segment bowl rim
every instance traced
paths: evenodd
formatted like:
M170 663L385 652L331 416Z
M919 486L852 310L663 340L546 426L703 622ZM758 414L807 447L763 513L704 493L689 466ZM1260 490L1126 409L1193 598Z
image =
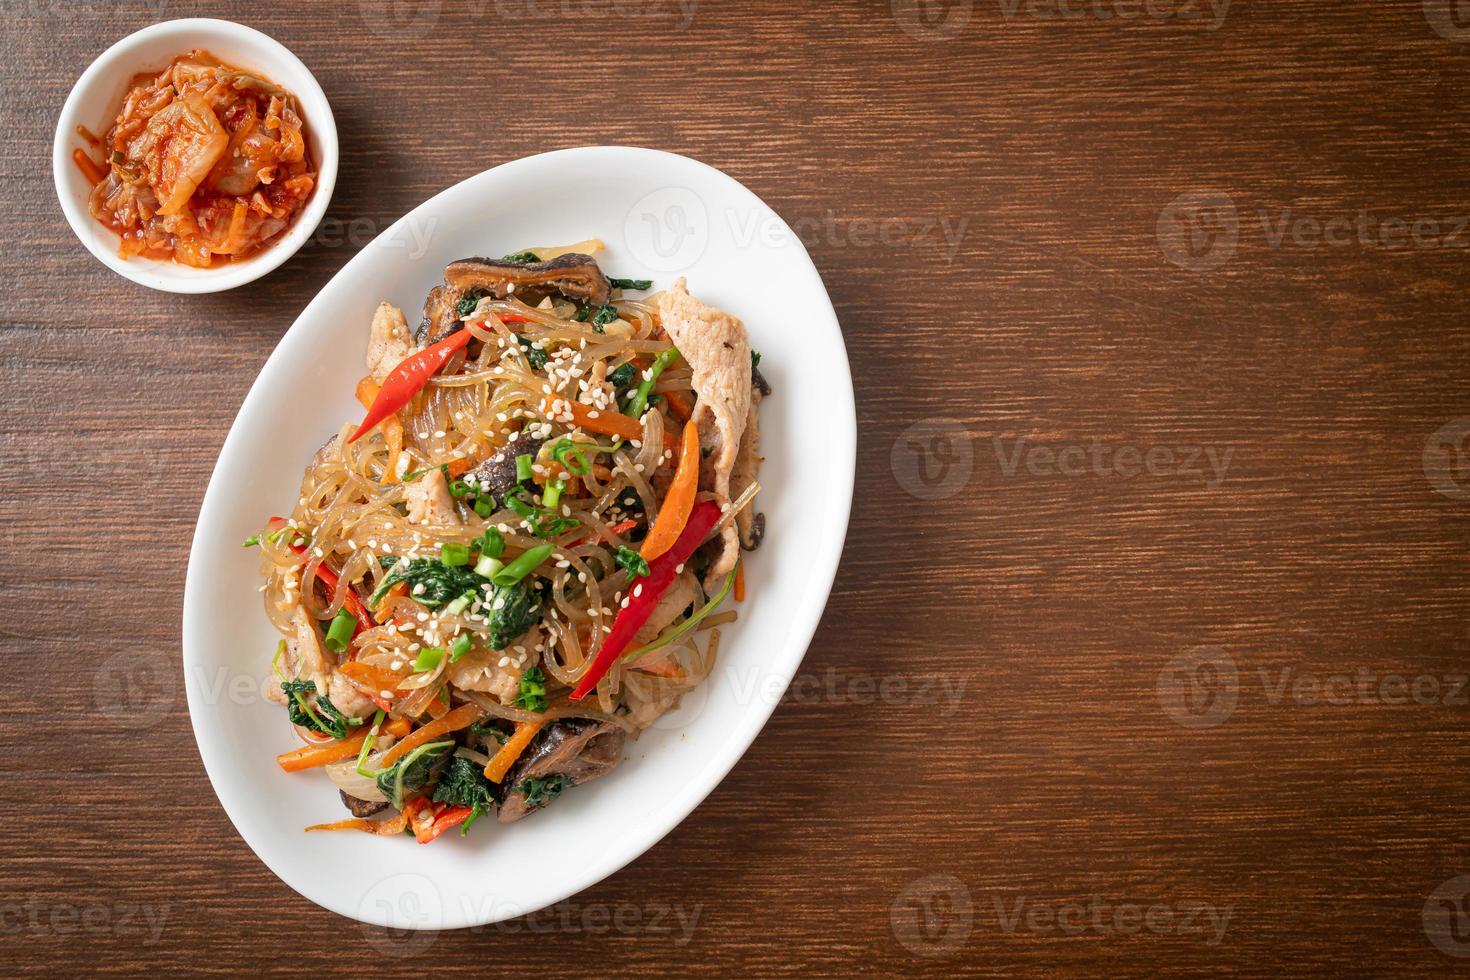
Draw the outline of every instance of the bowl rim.
M204 294L236 288L269 274L302 248L325 215L335 188L339 159L338 133L331 104L314 74L289 48L260 30L232 21L214 18L183 18L160 22L141 29L113 43L86 68L74 83L59 113L52 148L53 184L61 207L75 236L88 251L111 270L147 288L179 294ZM79 206L67 185L73 145L83 92L102 79L124 69L125 63L140 47L155 40L176 35L190 47L209 48L208 38L185 40L199 34L230 36L261 47L270 59L300 73L306 87L292 86L321 148L316 189L304 210L300 213L286 235L260 253L246 260L197 269L167 260L139 257L124 260L98 240L94 229L102 227L83 206Z
M258 838L258 828L244 826L226 801L220 782L225 767L209 764L223 750L219 735L208 727L212 711L190 668L207 634L207 611L201 608L209 569L210 537L230 514L217 465L203 497L188 560L181 621L181 654L191 726L210 783L237 832L256 855L281 880L310 901L340 915L366 923L392 928L453 929L480 926L544 908L589 888L638 859L684 821L703 800L718 787L763 731L781 698L755 702L721 746L720 754L707 760L702 776L673 790L654 819L632 833L631 844L538 896L532 906L478 915L464 908L448 909L437 924L401 923L364 914L364 910L331 896L297 887L298 875L278 863ZM508 161L450 185L400 218L354 257L307 304L261 368L261 375L279 369L302 343L311 322L322 315L333 282L343 276L381 240L392 242L405 226L438 206L443 198L467 185L493 183L500 173L532 169L549 160L587 155L595 164L601 155L639 159L662 158L705 172L767 210L804 261L803 277L822 297L827 313L811 326L829 331L834 343L822 368L840 374L839 403L833 403L827 444L828 464L842 489L825 502L831 517L821 554L812 556L811 583L819 585L821 600L801 606L786 627L788 657L778 670L784 692L805 656L830 597L845 545L855 484L858 423L849 360L836 312L816 265L786 221L736 178L700 161L665 151L633 146L586 146L552 151ZM255 404L266 396L257 376L231 424L218 456L222 458L244 438L242 419L256 414Z

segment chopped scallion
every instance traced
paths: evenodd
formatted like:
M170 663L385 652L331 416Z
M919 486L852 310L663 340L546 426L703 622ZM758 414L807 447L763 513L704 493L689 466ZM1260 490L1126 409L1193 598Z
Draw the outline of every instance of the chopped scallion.
M504 545L504 540L497 528L487 528L484 532L473 544L480 552L482 556L497 558L503 553Z
M467 545L455 542L448 542L441 545L441 562L445 565L451 567L458 567L468 564L470 556L470 549Z
M473 600L474 596L474 592L469 592L454 599L445 606L444 613L448 615L457 615L462 612Z
M530 480L533 474L533 457L529 454L521 454L516 457L515 461L517 482L524 482Z
M636 419L641 418L646 410L651 392L661 374L681 356L677 348L671 347L655 357L647 376L640 383L630 401L625 414Z
M450 663L455 663L470 650L472 643L472 637L470 633L464 632L455 637L449 649L450 658Z
M414 671L429 671L435 669L441 662L445 654L445 649L436 647L425 647L420 652L414 663Z
M551 545L541 545L529 549L491 576L492 583L499 586L509 586L514 585L527 576L551 554L555 548Z
M326 646L333 652L338 653L344 652L350 643L357 624L357 618L344 608L337 613L326 633L324 641Z
M485 554L478 561L474 569L475 573L486 578L491 578L505 566L497 559Z
M566 486L565 482L559 479L550 482L544 490L542 504L545 509L555 511L560 501L560 497Z

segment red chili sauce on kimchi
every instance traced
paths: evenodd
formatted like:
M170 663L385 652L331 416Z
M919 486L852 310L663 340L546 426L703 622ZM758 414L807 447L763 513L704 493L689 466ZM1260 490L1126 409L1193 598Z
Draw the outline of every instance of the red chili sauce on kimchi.
M225 64L197 49L175 59L162 73L135 76L115 121L99 145L107 159L100 165L79 148L73 158L93 185L89 200L89 211L121 237L121 257L142 255L206 269L216 262L246 258L267 247L284 233L312 195L316 178L296 97L269 81Z

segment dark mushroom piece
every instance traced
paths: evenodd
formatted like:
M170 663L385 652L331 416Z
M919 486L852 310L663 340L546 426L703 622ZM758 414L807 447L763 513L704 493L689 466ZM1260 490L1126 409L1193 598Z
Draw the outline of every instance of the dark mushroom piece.
M611 288L594 258L580 253L567 253L545 262L523 263L480 257L463 258L446 266L444 284L430 292L417 339L423 345L435 343L461 328L462 320L457 308L462 299L489 296L503 299L512 296L530 306L535 306L548 296L559 296L583 306L595 306L610 302Z
M544 440L527 436L523 434L487 460L483 461L465 475L464 481L476 489L477 495L492 495L496 507L504 507L504 494L518 483L516 471L516 458L521 455L530 455L534 458L543 445Z
M339 795L343 804L356 817L363 818L371 816L385 809L388 804L384 801L368 801L359 799L339 790Z
M565 718L551 722L542 730L504 780L505 793L498 819L501 824L515 822L541 806L527 799L529 781L542 781L542 785L555 785L553 796L565 786L577 785L606 774L617 765L621 758L626 735L623 729L611 723L575 718ZM543 800L550 801L546 794L539 793Z

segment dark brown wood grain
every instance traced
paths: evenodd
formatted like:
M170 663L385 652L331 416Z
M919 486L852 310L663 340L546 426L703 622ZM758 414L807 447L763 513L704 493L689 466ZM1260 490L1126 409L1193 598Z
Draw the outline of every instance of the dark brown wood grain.
M1171 2L777 3L425 2L305 4L21 1L4 5L0 161L1 609L0 959L7 974L705 975L920 974L1452 974L1470 961L1470 905L1453 879L1469 874L1466 562L1470 493L1440 428L1468 417L1469 36L1436 0ZM360 245L324 234L256 288L197 298L154 293L111 274L82 249L60 216L48 167L54 119L75 77L104 46L148 22L186 13L225 16L268 31L302 56L332 99L345 152L328 228L376 231L433 193L493 164L551 148L612 142L662 147L704 160L742 180L802 231L841 318L857 388L860 458L851 529L831 602L795 685L745 759L690 818L635 864L551 911L479 931L396 937L320 910L276 880L237 836L208 786L189 727L177 664L185 554L214 455L261 362L299 310ZM1447 916L1459 900L1461 933L1425 930L1425 904Z

